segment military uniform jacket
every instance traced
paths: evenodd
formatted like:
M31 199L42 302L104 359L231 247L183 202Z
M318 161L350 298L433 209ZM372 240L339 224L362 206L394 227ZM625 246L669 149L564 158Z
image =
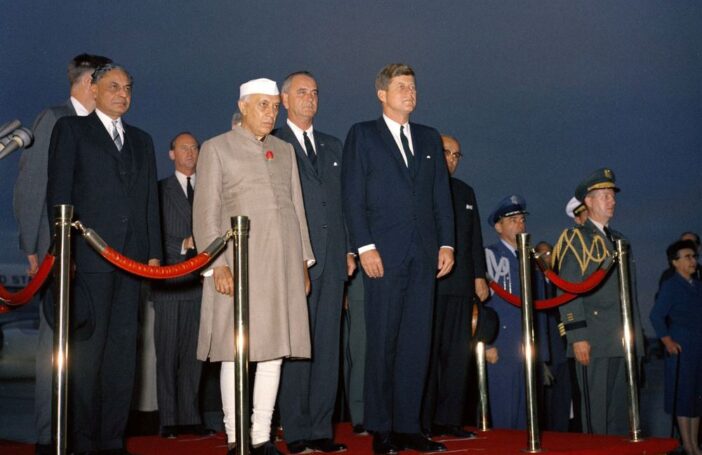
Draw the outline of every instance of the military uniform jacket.
M624 356L622 319L620 305L620 288L615 264L603 281L596 289L563 305L559 309L568 344L568 356L573 357L572 343L579 341L589 341L591 348L590 357L617 357ZM555 254L560 276L571 282L581 282L591 275L607 257L613 256L615 246L589 218L584 225L572 228L564 232L557 244ZM632 313L637 355L643 355L643 336L636 297L635 265L630 253L630 269ZM625 238L622 234L610 228L614 240Z
M523 352L522 313L521 309L507 302L491 291L491 296L486 303L497 312L499 323L497 336L492 346L497 347L500 358L523 359ZM501 241L484 248L489 277L507 291L517 296L521 296L521 287L519 273L519 262L517 256ZM544 313L534 311L534 323L539 361L546 361L550 359L546 334L546 319ZM538 274L534 274L534 281L538 282L540 286L534 286L534 300L543 296L540 290L542 279Z
M249 131L236 126L233 130L208 140L203 144L198 162L197 185L193 209L193 229L196 245L200 250L231 228L230 217L244 215L250 218L249 249L249 307L250 361L263 361L286 357L310 357L311 352L307 304L304 286L303 264L314 259L309 237L295 153L291 145L269 134L262 142ZM233 298L216 292L213 277L204 278L199 338L197 355L200 360L234 361L234 321ZM212 263L213 267L226 265L233 271L233 241Z

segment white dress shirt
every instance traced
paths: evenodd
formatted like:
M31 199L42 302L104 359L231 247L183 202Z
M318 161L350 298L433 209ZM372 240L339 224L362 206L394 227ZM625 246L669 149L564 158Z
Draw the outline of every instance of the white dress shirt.
M83 117L89 115L90 113L75 97L71 96L70 101L75 111L77 116L79 116Z
M196 175L194 172L192 175L188 176L176 170L175 175L187 199L187 178L190 177L191 186L195 189Z
M113 132L114 128L113 123L113 119L96 108L95 112L100 120L103 124L108 132L111 138L113 137ZM118 133L123 145L124 143L124 129L120 118L116 119L117 124L116 125Z
M287 124L291 129L302 148L302 149L306 155L307 152L304 141L303 133L306 132L309 139L314 150L315 154L317 153L314 139L314 135L313 126L310 126L307 130L303 130L288 119Z
M414 157L413 144L410 129L409 123L401 124L391 119L384 114L383 113L383 118L391 133L400 151L406 166L408 166L407 158L403 147L400 134L401 127L404 127L404 134L407 138L410 150L410 151Z

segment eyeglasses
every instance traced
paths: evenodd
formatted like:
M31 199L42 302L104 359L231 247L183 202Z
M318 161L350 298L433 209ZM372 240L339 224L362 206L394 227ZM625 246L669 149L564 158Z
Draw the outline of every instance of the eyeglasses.
M457 159L462 157L464 155L460 152L451 152L450 150L446 149L444 149L444 153L448 156L452 157Z

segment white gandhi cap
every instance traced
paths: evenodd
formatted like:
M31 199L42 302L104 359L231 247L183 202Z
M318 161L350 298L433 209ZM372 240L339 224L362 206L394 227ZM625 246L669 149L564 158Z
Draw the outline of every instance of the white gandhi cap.
M248 81L240 86L240 99L252 94L275 95L279 95L278 87L275 81L265 78L260 78Z

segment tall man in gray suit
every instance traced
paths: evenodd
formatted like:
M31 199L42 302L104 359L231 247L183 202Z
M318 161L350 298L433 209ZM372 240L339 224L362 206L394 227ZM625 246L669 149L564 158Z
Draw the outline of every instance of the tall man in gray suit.
M333 441L332 420L338 381L340 329L344 283L355 268L354 255L347 255L347 243L341 203L341 162L342 144L338 139L314 129L313 122L318 106L318 90L316 81L310 72L303 71L290 74L282 84L282 102L288 113L286 125L274 132L276 136L292 144L295 151L303 194L309 232L316 263L310 270L311 291L308 297L309 319L313 353L311 360L285 360L283 369L279 402L281 418L289 453L301 453L308 449L324 452L336 452L346 450L346 446Z
M13 202L15 217L18 223L21 249L27 256L29 265L28 274L31 278L37 273L40 261L48 249L50 241L49 224L46 209L46 194L49 145L53 128L58 119L65 116L88 116L95 108L95 101L90 91L92 73L97 67L111 62L109 58L81 53L69 62L67 74L70 85L70 98L64 104L47 108L38 115L33 127L35 141L31 147L23 151L20 161L19 172L15 185ZM40 305L38 346L36 356L35 409L35 423L37 442L37 453L49 453L51 440L51 404L52 382L50 357L52 352L53 332L43 315Z
M194 433L203 434L207 432L202 426L198 405L198 393L202 364L196 356L202 286L198 273L179 278L155 283L151 286L155 313L154 331L157 362L157 389L159 413L162 437L173 438L179 433ZM158 182L161 214L162 240L165 264L175 264L194 257L196 252L192 234L192 210L199 145L197 139L187 131L177 134L170 144L169 157L174 163L176 173Z

